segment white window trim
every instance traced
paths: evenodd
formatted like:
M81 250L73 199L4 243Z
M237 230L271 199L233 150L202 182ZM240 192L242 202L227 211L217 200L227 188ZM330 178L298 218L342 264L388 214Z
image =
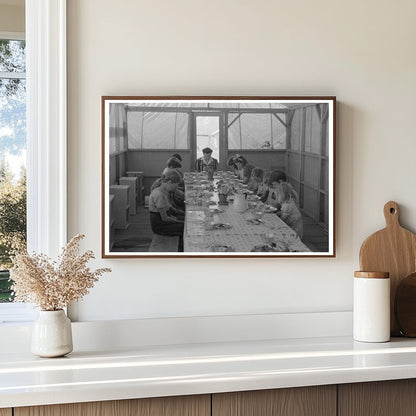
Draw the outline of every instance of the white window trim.
M41 252L55 258L67 241L67 93L66 48L66 0L26 0L25 6L26 22L26 35L21 33L1 32L2 38L13 39L26 39L27 114L27 237L28 251ZM33 320L34 309L25 304L11 303L0 305L0 323L20 323Z
M25 33L23 32L16 32L4 31L0 31L0 37L1 39L14 40L25 40Z
M26 0L26 39L27 61L27 129L28 157L27 161L28 191L27 197L28 201L28 251L42 252L55 258L67 240L67 127L66 32L66 0Z

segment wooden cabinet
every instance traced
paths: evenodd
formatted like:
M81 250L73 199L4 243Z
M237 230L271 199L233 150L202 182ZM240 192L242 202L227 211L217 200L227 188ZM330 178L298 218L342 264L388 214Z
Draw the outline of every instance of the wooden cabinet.
M118 180L120 185L125 185L129 186L129 205L130 209L129 214L131 215L135 215L136 213L137 190L138 186L138 178L136 177L122 177Z
M136 177L137 179L137 204L141 206L144 202L144 195L143 176L143 172L141 171L127 171L126 174L129 177Z
M337 407L336 394L336 385L332 386L321 386L255 391L215 394L212 397L212 416L307 416L335 416Z
M198 395L196 396L184 396L157 398L128 400L122 400L98 402L79 403L69 404L24 407L14 408L14 416L210 416L210 395Z
M110 188L110 195L114 195L114 200L112 203L112 215L114 215L114 228L119 229L127 229L129 225L129 212L130 208L129 203L129 193L130 187L126 185L111 185Z
M416 415L416 380L411 379L407 380L400 380L347 384L338 386L338 416L407 416Z
M142 399L79 403L68 404L22 407L11 409L0 409L0 416L59 416L407 416L416 415L416 380L403 380L335 385L303 387L200 395L180 396Z

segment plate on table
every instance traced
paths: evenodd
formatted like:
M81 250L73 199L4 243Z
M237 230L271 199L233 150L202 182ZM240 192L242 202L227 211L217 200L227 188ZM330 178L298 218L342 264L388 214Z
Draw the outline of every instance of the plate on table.
M232 227L232 225L227 223L214 223L213 228L217 230L224 229L224 230L229 229L233 228Z
M214 208L210 209L211 212L215 214L216 213L220 213L225 212L221 209L216 207L217 208Z
M264 244L261 244L254 246L251 251L252 252L279 252L282 251L277 248L270 245Z
M257 201L261 199L260 196L252 194L254 193L250 191L252 193L247 195L247 200L250 201Z
M274 213L278 211L279 210L275 207L269 205L265 205L264 208L264 212L267 213Z
M264 224L264 221L260 219L255 218L251 218L247 220L248 223L256 225Z
M217 244L212 244L210 248L212 252L233 252L235 251L233 247L229 245Z

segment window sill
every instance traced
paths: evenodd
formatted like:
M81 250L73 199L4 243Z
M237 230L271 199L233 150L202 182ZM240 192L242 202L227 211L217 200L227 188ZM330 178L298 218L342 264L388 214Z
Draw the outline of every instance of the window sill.
M0 303L0 325L18 325L27 324L34 321L36 313L33 308L32 305L23 303Z

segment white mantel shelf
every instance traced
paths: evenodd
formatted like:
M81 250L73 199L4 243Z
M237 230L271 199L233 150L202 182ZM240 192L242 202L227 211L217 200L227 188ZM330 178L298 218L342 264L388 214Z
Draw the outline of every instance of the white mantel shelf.
M369 344L355 342L348 337L317 338L256 341L222 342L180 345L150 346L113 350L77 351L64 358L52 359L41 359L26 353L12 353L0 354L0 408L34 405L182 395L265 389L412 378L416 377L416 339L394 338L389 343Z

